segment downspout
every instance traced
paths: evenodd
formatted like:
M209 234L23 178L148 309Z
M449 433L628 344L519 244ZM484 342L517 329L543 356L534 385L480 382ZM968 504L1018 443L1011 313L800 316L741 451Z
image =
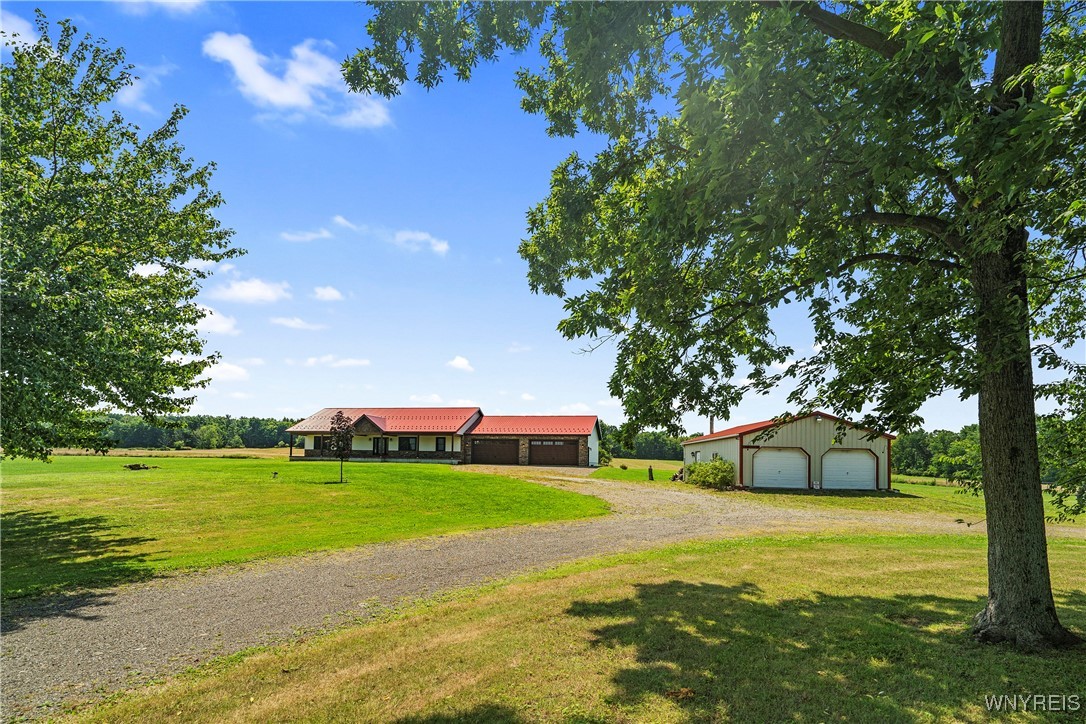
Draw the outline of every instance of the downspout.
M745 488L745 482L743 474L744 468L743 464L744 456L743 436L741 433L738 437L738 463L739 461L738 470L738 481L739 487Z

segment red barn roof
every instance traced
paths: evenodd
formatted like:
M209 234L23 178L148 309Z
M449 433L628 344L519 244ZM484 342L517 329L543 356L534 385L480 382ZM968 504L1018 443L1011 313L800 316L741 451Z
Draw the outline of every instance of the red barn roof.
M469 432L473 435L525 435L534 434L543 435L590 435L597 423L597 417L584 415L580 416L495 416L485 415L477 425Z
M445 433L460 434L476 414L481 412L478 407L437 408L336 408L325 408L286 430L292 433L317 433L330 431L331 422L337 412L342 411L355 425L364 416L385 433L411 432L416 433Z
M736 437L750 433L759 432L770 428L777 424L775 420L769 420L739 425L709 434L681 441L683 445L698 442ZM813 412L806 415L794 418L793 421L815 416L820 416L834 421L843 423L850 427L858 427L849 421L824 412ZM892 439L896 439L894 435L878 432L882 436Z

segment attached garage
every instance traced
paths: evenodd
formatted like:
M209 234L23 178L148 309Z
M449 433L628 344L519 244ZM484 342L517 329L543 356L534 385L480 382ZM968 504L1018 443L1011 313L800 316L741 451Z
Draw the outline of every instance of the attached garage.
M848 421L819 411L782 422L769 420L741 425L683 441L684 463L706 462L718 457L731 461L736 467L737 484L744 487L843 490L891 490L890 472L893 435L859 427Z
M467 454L463 462L511 465L568 466L597 466L601 438L598 417L586 416L484 416L465 436Z
M752 483L754 487L787 488L809 488L809 458L802 449L784 449L764 448L757 451L753 457L754 465Z
M529 440L529 464L536 465L547 465L578 466L578 443L574 440Z
M877 489L877 458L871 450L841 449L831 449L822 456L822 472L821 487L825 489L860 489L873 490Z
M478 439L471 442L471 462L482 464L517 465L519 458L519 442L515 439L500 439L494 440Z

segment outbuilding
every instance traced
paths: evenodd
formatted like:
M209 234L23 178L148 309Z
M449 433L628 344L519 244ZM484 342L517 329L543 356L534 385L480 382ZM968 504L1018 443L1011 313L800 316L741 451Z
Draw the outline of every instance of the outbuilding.
M783 423L773 420L744 424L684 441L684 464L710 461L718 457L732 461L736 467L737 483L745 487L772 488L874 490L891 490L890 476L892 435L859 427L848 421L823 412L814 412ZM836 440L840 427L842 439Z

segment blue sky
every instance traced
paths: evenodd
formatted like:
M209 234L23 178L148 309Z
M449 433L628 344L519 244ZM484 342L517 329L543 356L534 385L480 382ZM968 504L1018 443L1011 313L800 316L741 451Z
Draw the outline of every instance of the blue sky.
M554 330L562 315L561 300L531 294L516 246L525 235L525 211L546 195L551 169L574 149L590 153L598 140L548 138L543 119L521 112L513 72L533 59L522 57L480 68L470 84L448 83L429 93L414 86L392 101L348 95L338 74L338 64L364 42L368 9L354 3L54 2L41 5L51 20L71 17L79 29L125 49L141 80L118 99L125 117L147 131L161 123L174 103L190 108L179 138L193 158L218 164L212 184L227 200L218 215L248 254L220 267L205 284L198 301L214 311L201 327L210 349L222 352L222 360L192 411L236 415L304 416L324 406L477 405L492 414L592 413L611 423L622 422L621 406L606 391L615 356L611 346L580 355L588 341L567 341ZM947 395L924 406L928 427L956 428L976 420L975 403ZM781 394L747 400L733 412L732 423L764 419L787 409ZM780 318L780 337L802 353L810 348L810 331L804 316L792 306ZM4 2L4 29L19 31L32 19L36 3ZM692 416L684 421L689 432L706 431L707 422Z

